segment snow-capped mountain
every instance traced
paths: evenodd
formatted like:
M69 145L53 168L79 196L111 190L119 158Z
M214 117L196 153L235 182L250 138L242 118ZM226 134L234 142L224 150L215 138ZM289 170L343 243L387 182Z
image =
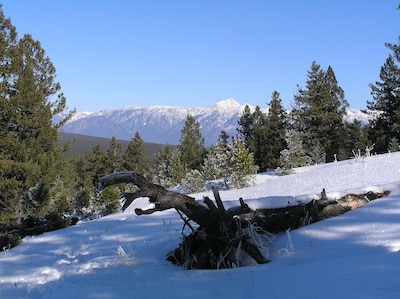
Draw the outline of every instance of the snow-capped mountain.
M116 137L117 139L130 140L135 134L137 130L145 142L150 142L162 144L178 144L181 136L181 131L188 115L192 116L199 122L201 133L205 140L206 145L215 144L222 130L224 130L231 136L235 135L238 121L246 104L242 105L233 99L228 99L219 102L212 106L203 108L199 107L186 108L171 106L129 107L113 110L108 109L98 112L92 112L76 113L70 121L64 125L62 129L66 132L101 137Z
M185 108L174 106L128 107L114 110L108 109L98 112L86 112L76 113L71 120L62 127L63 131L67 132L92 136L109 138L114 137L121 140L129 140L134 137L135 133L138 131L143 140L147 142L162 144L178 144L181 136L181 131L188 115L192 116L199 122L201 133L205 140L206 145L216 144L221 131L224 130L231 136L235 136L239 118L241 116L246 104L241 104L233 99L226 99L208 107L199 107ZM353 109L347 111L347 115L344 120L351 122L355 119L360 120L362 124L366 124L370 116L359 110ZM255 108L249 105L251 109Z
M364 125L368 124L370 120L374 117L373 114L368 114L358 109L350 109L346 111L347 113L347 114L344 119L346 120L344 121L351 123L355 121L353 120L357 120L360 121L362 125Z

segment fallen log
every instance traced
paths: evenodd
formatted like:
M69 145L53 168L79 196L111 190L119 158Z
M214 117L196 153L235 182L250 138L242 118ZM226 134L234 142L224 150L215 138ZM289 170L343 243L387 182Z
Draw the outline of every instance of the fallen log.
M218 198L216 198L217 206L208 198L205 198L204 201L207 206L202 205L192 197L179 193L170 191L159 185L153 183L149 181L141 175L135 172L129 171L125 172L119 172L107 175L100 178L100 189L116 184L123 183L132 183L140 189L131 193L124 193L125 201L122 209L124 210L136 199L140 197L148 197L150 202L155 204L154 208L143 210L138 208L134 210L137 215L150 214L155 212L173 208L185 214L191 220L204 227L207 233L213 233L223 220L231 218L237 215L249 212L250 210L243 200L240 201L240 207L229 209L225 211L222 201L219 197L218 190L214 191Z
M350 195L337 199L328 199L324 189L321 193L321 198L308 203L271 209L258 209L253 212L241 197L239 201L239 205L229 209L225 209L217 187L212 188L215 202L204 196L204 205L187 195L170 191L161 186L151 182L136 172L129 171L110 174L100 178L100 189L119 183L132 183L138 187L137 191L129 193L124 193L125 201L122 209L124 210L136 199L140 197L148 197L150 202L155 204L154 208L143 210L138 208L134 210L137 215L150 214L172 208L177 210L184 222L184 228L187 224L193 231L187 236L183 235L182 242L178 248L169 253L167 259L175 264L189 268L205 268L209 269L234 267L246 265L243 261L250 258L255 264L261 264L269 262L264 250L268 247L270 233L279 233L291 229L295 229L348 211L362 206L376 198L388 195L388 191L381 194L367 193L363 195ZM266 237L262 243L253 239L255 234ZM194 229L188 221L192 221L198 224L198 228ZM241 252L246 256L242 259L238 258ZM183 214L188 218L183 218Z
M148 197L150 202L155 204L155 207L147 210L135 209L137 215L151 214L157 211L161 211L172 208L176 209L182 218L181 212L185 214L188 220L184 220L186 226L189 221L194 221L200 226L188 236L184 236L181 246L169 254L167 259L179 265L189 268L219 268L232 267L233 264L238 264L237 256L234 251L240 249L259 264L268 262L257 245L253 243L245 234L238 235L238 232L247 225L237 216L251 212L250 208L244 203L243 199L239 199L240 206L226 210L219 195L218 188L213 188L216 205L208 196L204 198L205 205L202 205L193 198L187 195L170 191L159 185L153 183L149 181L141 175L135 172L128 171L115 173L100 178L100 189L116 184L123 183L132 183L139 188L137 191L124 194L125 200L123 207L124 211L136 198L143 197Z

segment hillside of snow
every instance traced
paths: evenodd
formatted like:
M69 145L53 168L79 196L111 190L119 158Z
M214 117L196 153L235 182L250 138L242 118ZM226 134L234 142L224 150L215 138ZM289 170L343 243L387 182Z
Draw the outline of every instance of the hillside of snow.
M71 227L37 236L26 237L21 245L11 249L4 248L0 255L0 298L56 298L269 298L399 298L400 292L400 163L400 152L381 155L296 169L294 174L281 176L271 173L258 174L255 186L239 190L221 191L221 196L227 207L237 205L240 196L252 207L275 207L307 201L319 197L322 189L326 189L328 197L337 198L345 194L390 190L390 196L373 201L363 208L283 234L275 240L271 256L272 262L263 265L223 270L188 270L175 266L166 260L167 253L178 246L183 222L174 210L165 211L147 215L137 216L132 212L135 207L145 208L149 205L146 198L137 199L124 213L118 213L93 221L83 221ZM192 195L201 201L204 194L213 199L212 192Z

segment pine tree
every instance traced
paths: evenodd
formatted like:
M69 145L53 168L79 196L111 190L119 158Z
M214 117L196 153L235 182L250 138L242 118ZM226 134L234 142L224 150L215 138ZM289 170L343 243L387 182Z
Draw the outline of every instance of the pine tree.
M132 170L137 172L141 174L150 179L151 175L150 174L150 165L148 157L147 150L145 144L140 135L139 132L136 132L134 138L129 142L128 146L123 155L123 169L131 171Z
M220 139L216 146L209 151L204 163L203 173L205 178L213 180L218 179L223 179L226 188L229 189L229 182L233 184L236 188L242 188L251 184L254 178L254 174L258 171L258 167L255 163L253 154L248 150L244 142L238 138L234 138L232 144L225 144L224 139Z
M229 165L230 163L231 172L229 176L229 180L234 184L236 188L243 188L251 185L254 181L255 177L254 177L258 170L258 166L255 165L255 161L252 153L248 149L243 141L239 138L235 138L231 147L230 154Z
M86 169L85 162L83 158L79 155L75 155L71 160L71 168L73 169L72 173L75 174L75 190L73 206L78 214L85 214L85 209L89 208L91 204L91 200L94 195L93 189L92 178L90 174Z
M368 130L369 130L368 126L363 126L361 122L357 120L354 120L353 123L345 123L345 133L343 136L343 140L345 147L345 152L348 158L354 156L353 152L357 152L360 150L364 150L367 146L371 146L373 144L368 139Z
M252 141L253 137L254 118L250 108L249 105L246 105L238 122L237 132L238 134L244 141L247 147L251 150L253 149Z
M239 127L237 129L238 135L244 142L249 151L253 153L255 162L259 167L259 171L266 171L269 165L266 157L269 150L268 141L269 131L270 129L267 124L267 117L260 107L256 106L255 110L251 113L250 108L247 104L238 122Z
M298 92L295 96L295 106L292 111L291 117L293 122L294 128L300 135L307 151L314 151L313 147L317 145L321 146L325 153L327 161L333 161L336 153L341 158L345 158L343 141L342 137L344 132L343 118L349 105L345 99L343 90L339 86L332 69L329 65L327 71L322 70L319 64L313 61L311 68L307 75L306 89L299 88Z
M311 163L311 159L306 153L303 144L302 140L298 134L295 130L290 130L286 135L287 148L281 151L281 155L282 167L284 173L289 173L292 168L308 165L307 164Z
M87 162L87 166L86 170L90 174L94 188L98 186L100 177L115 172L122 171L122 161L121 144L117 142L116 138L112 136L106 153L102 150L99 144L93 147L91 153L87 152L85 154ZM107 188L100 193L93 197L93 207L95 211L103 215L106 215L115 212L120 206L120 202L119 200L121 192L124 186L114 186ZM82 190L82 195L88 197L88 190L86 188Z
M277 168L281 166L280 154L286 147L285 135L286 133L286 126L287 116L284 110L282 105L282 101L280 98L280 94L275 90L272 95L271 101L269 103L269 108L267 116L268 133L267 138L267 144L268 150L264 158L266 166L266 170L272 170Z
M372 100L367 102L367 108L372 112L379 111L378 117L373 119L370 123L370 137L373 143L375 143L375 149L377 153L382 153L386 152L390 142L393 138L400 139L400 69L399 64L400 60L399 49L398 45L386 44L386 46L394 52L389 56L380 71L380 81L370 85L371 90Z
M308 153L309 160L311 165L313 165L322 164L326 162L326 154L324 150L323 150L321 146L318 142L311 148L311 152Z
M187 171L187 169L185 169L185 165L183 164L181 159L182 155L180 148L178 147L173 150L172 153L171 159L169 164L170 166L172 177L172 181L173 185L178 185L185 176Z
M181 154L181 160L184 167L187 172L192 169L196 169L200 170L202 165L203 160L205 156L204 138L202 136L200 130L200 124L189 114L186 119L185 123L181 131L181 136L180 143L178 147Z
M64 111L66 106L66 99L62 93L60 84L55 81L56 74L54 66L41 47L40 43L27 34L20 39L10 19L5 18L0 5L0 166L0 222L14 222L21 218L30 216L35 218L42 217L51 210L51 193L59 186L58 181L62 172L67 170L61 169L58 160L60 156L61 150L56 143L58 134L57 129L60 124L52 125L53 116Z
M91 152L85 152L85 155L87 163L86 167L86 171L89 172L92 178L92 182L93 186L98 186L100 177L101 177L109 173L107 165L107 157L105 153L103 151L100 146L100 144L97 144L97 145L93 147Z
M156 155L156 161L155 159L153 174L154 172L153 182L162 186L166 188L170 188L174 187L181 182L185 175L185 171L180 159L181 155L179 149L175 148L174 150L171 145L167 144L168 145L163 146Z
M396 152L400 150L399 143L399 142L396 137L392 138L390 142L389 143L388 152Z
M228 146L229 141L229 137L230 137L225 130L222 130L218 139L218 141L222 142L224 146Z
M203 172L205 178L209 180L223 179L226 188L229 189L228 181L230 176L233 171L233 167L231 159L231 146L226 143L226 139L222 139L220 138L216 146L211 148L208 153L204 161Z
M204 177L202 173L198 170L197 169L193 169L186 173L185 177L182 179L181 184L186 193L193 193L198 192L204 189L205 183Z
M115 137L112 137L109 146L107 150L106 159L106 173L103 175L110 173L117 172L122 170L122 147L120 143L118 143Z
M97 213L98 212L103 216L119 211L121 207L120 200L119 200L121 193L121 191L119 187L114 185L115 186L110 186L101 191L101 192L95 201L96 209Z

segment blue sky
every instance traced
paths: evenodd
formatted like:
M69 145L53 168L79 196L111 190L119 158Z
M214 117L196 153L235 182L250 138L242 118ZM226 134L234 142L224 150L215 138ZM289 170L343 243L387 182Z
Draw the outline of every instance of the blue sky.
M132 0L107 1L49 0L0 0L4 14L11 19L20 35L28 33L38 40L57 69L57 80L61 83L69 108L75 108L80 112L122 108L128 106L141 106L164 105L190 107L212 105L221 100L233 98L242 104L246 103L263 107L269 102L273 91L279 91L285 108L290 109L298 85L304 87L312 61L316 61L324 69L331 66L351 108L365 109L370 96L369 84L379 80L379 71L390 51L384 46L385 42L397 43L400 32L400 12L396 9L400 0L376 0L372 1L344 0L329 1L263 0L197 0L140 1Z

